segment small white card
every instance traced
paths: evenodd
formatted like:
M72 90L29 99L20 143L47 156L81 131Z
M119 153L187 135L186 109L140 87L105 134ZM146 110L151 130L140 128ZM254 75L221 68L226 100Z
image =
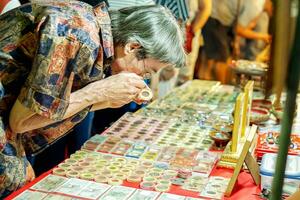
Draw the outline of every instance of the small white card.
M71 197L65 196L54 194L49 194L42 200L76 200L76 199Z
M121 186L114 186L110 188L104 195L99 198L99 200L124 200L128 199L131 194L133 194L133 192L137 189Z
M40 181L38 182L29 189L36 190L46 192L51 192L58 188L61 185L65 183L68 179L68 178L63 177L50 174L50 175L47 176Z
M222 177L217 176L213 176L211 177L210 177L208 182L206 186L205 185L205 189L201 192L200 196L205 197L217 199L221 199L222 198L224 193L226 190L228 184L230 180L230 179Z
M208 199L200 198L196 198L190 197L186 197L185 200L206 200Z
M152 191L145 190L139 189L137 189L134 193L128 200L155 200L160 194L160 192Z
M214 199L221 199L223 195L223 193L217 191L209 190L208 190L204 189L206 190L202 191L200 196Z
M47 197L47 193L38 192L38 191L25 190L25 191L20 194L16 197L15 196L14 200L32 200L30 199L38 200L42 200L46 195Z
M183 196L173 194L167 193L162 193L157 200L185 200L185 197Z
M90 181L83 180L74 178L72 178L70 179L58 188L55 191L55 192L65 194L67 195L78 196L78 195L86 186L90 184Z
M108 190L111 186L106 184L96 183L97 182L92 182L89 184L79 192L76 196L84 198L93 199L97 199L99 197Z

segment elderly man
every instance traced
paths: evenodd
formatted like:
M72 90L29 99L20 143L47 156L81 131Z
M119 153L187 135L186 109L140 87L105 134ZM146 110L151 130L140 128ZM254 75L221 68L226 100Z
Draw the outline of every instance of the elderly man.
M184 65L185 59L182 35L176 21L168 11L159 6L134 7L108 12L104 2L94 8L84 3L76 1L60 2L54 3L38 3L28 4L7 13L0 17L0 70L1 74L0 97L1 128L0 133L0 197L4 197L33 178L34 174L25 156L27 152L32 152L60 137L83 119L90 110L96 110L111 107L119 107L132 101L140 102L136 95L145 87L143 76L170 65L179 67ZM112 75L107 77L109 71Z

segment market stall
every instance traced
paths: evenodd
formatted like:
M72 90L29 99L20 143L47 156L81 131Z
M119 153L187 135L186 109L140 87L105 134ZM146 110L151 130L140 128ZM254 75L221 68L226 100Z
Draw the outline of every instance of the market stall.
M0 30L3 36L0 40L0 62L2 75L0 81L0 199L92 199L112 200L233 199L262 199L280 200L290 196L300 200L300 119L298 102L300 66L300 50L300 29L299 0L236 1L222 4L217 1L197 1L199 5L189 5L188 1L137 1L144 6L138 7L136 1L116 2L108 0L63 2L25 1L30 3L14 9L13 1L3 0L9 12L3 14L0 3ZM158 81L160 96L163 87L169 88L168 80L172 79L181 85L192 73L189 69L200 67L204 70L202 78L224 83L236 85L223 85L219 82L195 80L188 82L136 112L105 118L116 122L108 127L102 124L96 134L90 137L93 117L87 116L111 108L119 108L131 102L148 102L157 95L147 86L152 75L151 85ZM67 146L67 141L72 134L83 138L70 139L73 148ZM181 68L178 80L171 66ZM127 8L114 10L114 4ZM168 8L153 6L154 2ZM153 78L154 74L160 74L155 82ZM81 126L89 130L74 130ZM187 26L185 35L180 30ZM84 117L90 126L85 125ZM234 31L228 35L229 28Z
M159 199L210 198L218 199L225 198L223 195L233 174L233 170L222 168L217 166L222 154L222 150L231 137L227 136L232 132L234 120L232 114L239 91L231 86L220 85L219 82L192 81L175 90L162 100L156 101L136 113L127 113L102 134L93 136L84 144L82 148L55 168L44 174L32 183L11 195L8 199L14 198L19 199L32 197L36 199L49 198L56 198L60 195L67 199L71 198L104 199L110 198L119 199L146 199L150 197ZM259 198L260 190L247 172L241 172L230 199L238 199L242 196L251 199ZM168 194L175 194L180 196L173 196Z
M244 91L237 90L232 86L222 85L218 82L194 80L176 89L164 98L154 102L136 113L127 113L117 121L102 134L93 136L84 144L82 148L59 165L11 195L6 199L132 199L160 199L229 199L260 199L261 189L259 185L259 179L255 179L255 171L259 173L255 159L250 166L247 162L248 152L261 160L263 158L262 165L268 173L263 175L262 186L266 189L270 189L273 168L264 163L272 163L272 158L267 153L277 151L278 120L270 115L266 118L256 113L256 109L268 105L257 100L252 101L252 96L258 98L258 94L252 95L251 81ZM287 195L292 193L299 187L297 178L289 177L292 179L284 191ZM298 135L299 131L295 125L295 139L289 150L293 154L299 154ZM244 151L248 140L249 130L254 130L255 135ZM257 131L249 126L251 120L256 122L259 126ZM242 167L245 161L250 171ZM263 155L268 155L267 157L264 162ZM250 113L255 117L250 118ZM231 155L229 161L227 155Z

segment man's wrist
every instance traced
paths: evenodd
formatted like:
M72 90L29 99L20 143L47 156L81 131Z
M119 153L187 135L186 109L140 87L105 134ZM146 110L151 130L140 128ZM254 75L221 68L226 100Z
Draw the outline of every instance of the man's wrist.
M90 83L90 84L86 86L79 90L78 90L71 94L72 98L72 101L76 103L81 103L85 105L87 108L87 106L91 106L94 104L98 103L102 99L99 95L100 92L95 93L93 87L94 87L93 83ZM101 90L100 88L99 90Z

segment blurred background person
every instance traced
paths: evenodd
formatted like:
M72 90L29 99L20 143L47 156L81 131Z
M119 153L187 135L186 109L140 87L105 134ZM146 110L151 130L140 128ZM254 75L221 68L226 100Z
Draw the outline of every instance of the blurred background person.
M203 27L207 21L211 13L212 4L212 0L198 0L194 1L189 1L189 19L187 23L186 34L186 43L185 47L188 54L187 59L187 65L186 69L184 68L180 69L179 78L179 84L183 83L184 81L192 79L194 74L198 74L199 69L199 65L196 65L196 61L198 56L200 47L203 45L203 40L201 31Z
M256 32L251 25L264 10L265 6L259 6L270 2L271 0L212 0L212 11L211 15L203 29L203 35L204 41L203 52L207 59L206 68L204 74L204 79L215 79L215 78L223 83L228 83L228 78L227 74L228 70L228 63L233 53L239 54L239 43L235 42L239 40L234 40L234 35L249 39L260 40L269 43L271 38L269 34L266 33ZM213 69L216 73L214 78ZM236 52L232 52L234 48ZM263 1L263 3L259 2Z
M249 25L248 28L251 29L256 32L261 33L268 34L269 28L269 21L273 14L273 5L271 1L269 0L258 0L257 2L257 6L259 9L263 7L263 10L258 17L253 20ZM239 58L251 60L256 60L257 56L266 48L269 49L268 44L268 43L262 40L242 38L244 37L242 37L239 42L240 42L240 49L241 49L240 53Z

